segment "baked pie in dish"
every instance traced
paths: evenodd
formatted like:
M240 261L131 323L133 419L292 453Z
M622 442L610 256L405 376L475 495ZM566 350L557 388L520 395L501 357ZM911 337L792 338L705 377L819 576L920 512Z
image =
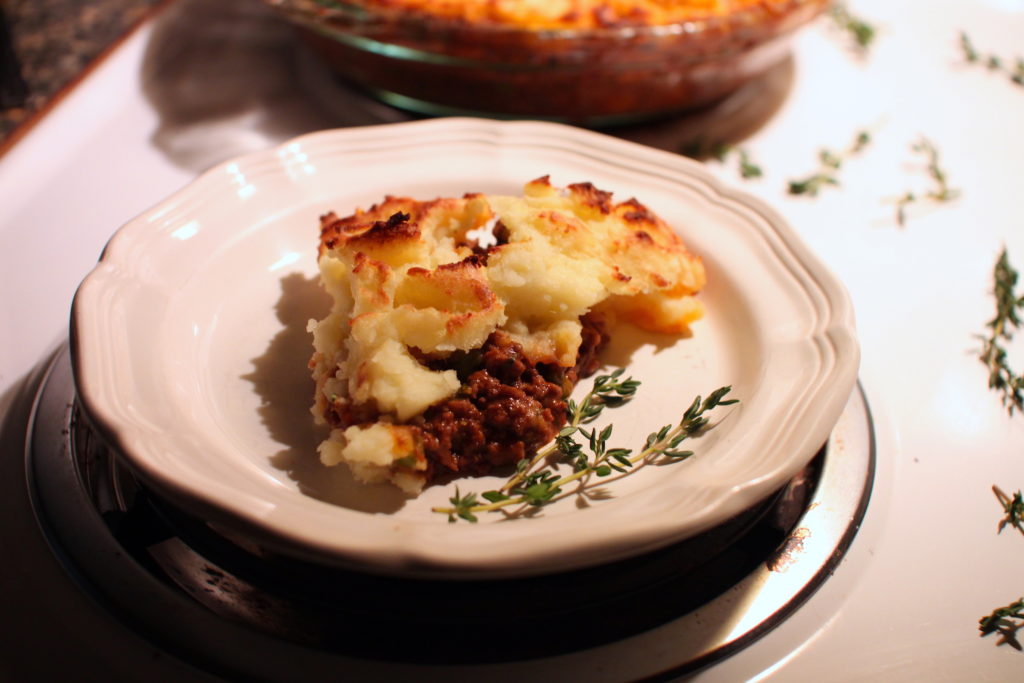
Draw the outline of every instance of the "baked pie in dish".
M792 34L827 7L826 0L503 0L264 0L294 22L307 42L339 75L394 105L426 114L468 113L526 118L545 118L597 126L618 124L662 116L714 102L785 59Z

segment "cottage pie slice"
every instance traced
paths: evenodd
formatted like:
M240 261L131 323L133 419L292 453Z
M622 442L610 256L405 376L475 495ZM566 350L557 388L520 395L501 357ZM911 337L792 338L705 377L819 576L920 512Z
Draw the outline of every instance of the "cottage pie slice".
M322 217L318 260L322 284L334 300L329 316L309 323L315 350L310 363L316 387L313 416L333 429L318 451L324 465L346 464L362 483L390 482L412 495L432 480L448 475L480 475L530 456L555 436L566 420L566 398L578 379L597 370L599 353L616 321L625 320L653 332L681 333L704 312L694 296L705 283L704 267L667 225L635 199L613 204L612 195L585 182L558 189L544 176L527 184L523 197L474 194L424 201L388 196L380 203L341 219L332 212Z

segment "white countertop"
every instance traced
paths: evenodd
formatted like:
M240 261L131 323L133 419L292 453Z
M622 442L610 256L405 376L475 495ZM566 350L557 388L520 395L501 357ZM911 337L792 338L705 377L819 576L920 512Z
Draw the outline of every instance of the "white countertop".
M990 488L995 484L1010 493L1024 487L1024 415L1010 416L986 385L987 371L977 357L986 322L993 316L992 268L1004 244L1013 263L1024 270L1024 225L1019 210L1024 166L1024 88L961 58L958 32L967 31L979 51L1011 59L1024 55L1024 0L907 0L850 2L852 11L879 27L876 44L862 60L842 48L843 40L824 19L802 33L796 43L792 88L778 113L742 144L765 171L763 179L742 180L732 164L707 163L714 174L768 202L785 217L848 287L856 308L862 351L861 379L877 426L878 462L875 488L862 530L836 574L791 619L749 648L695 677L701 680L1006 680L1024 671L1024 654L977 635L977 619L1024 595L1024 538L1012 530L997 534L1001 510ZM113 230L217 161L332 124L338 115L306 95L288 79L290 35L260 22L227 21L208 27L256 59L264 78L249 99L191 111L172 104L189 98L189 64L156 39L175 18L175 8L135 34L0 160L0 250L7 262L0 275L0 412L9 408L27 374L65 338L71 297ZM911 207L905 227L895 224L894 198L929 187L921 159L909 147L922 134L937 145L951 185L963 194L950 204ZM840 187L826 187L817 198L789 196L786 181L814 171L818 148L842 149L865 127L872 131L873 143L839 170ZM209 87L230 70L253 68L231 58L205 71ZM1024 348L1012 347L1010 363L1024 371ZM357 112L347 119L373 121L372 112Z

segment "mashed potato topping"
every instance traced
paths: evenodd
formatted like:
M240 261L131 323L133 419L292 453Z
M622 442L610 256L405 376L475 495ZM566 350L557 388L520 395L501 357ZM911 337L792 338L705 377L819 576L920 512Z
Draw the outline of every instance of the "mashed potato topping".
M310 362L316 384L314 415L333 429L319 450L324 464L346 463L359 481L391 483L416 494L428 480L443 473L478 473L525 456L551 438L564 421L563 394L580 375L592 370L606 324L620 318L657 333L680 333L703 314L695 295L706 281L702 264L662 220L634 199L613 204L612 195L584 182L558 190L544 177L527 183L523 197L472 194L424 201L395 197L341 219L333 213L322 216L319 262L322 283L334 302L329 316L309 324L315 351Z

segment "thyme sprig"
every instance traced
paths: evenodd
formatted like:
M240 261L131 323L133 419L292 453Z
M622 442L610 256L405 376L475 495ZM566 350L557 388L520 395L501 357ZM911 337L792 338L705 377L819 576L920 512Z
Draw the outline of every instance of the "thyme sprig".
M1015 291L1019 275L1009 261L1007 250L1004 247L993 270L994 288L993 292L996 302L996 314L987 324L990 334L981 337L982 347L979 358L989 371L988 387L1001 393L1001 402L1012 416L1014 409L1024 412L1024 377L1016 373L1009 365L1008 353L1003 344L1011 340L1015 332L1021 325L1021 309L1024 304L1024 296L1018 297Z
M932 187L923 194L916 194L912 191L908 191L896 201L897 209L897 222L900 226L904 226L906 222L906 210L909 205L921 201L925 201L938 203L952 201L960 196L960 191L950 187L946 173L940 165L939 152L936 146L927 138L922 136L911 145L911 150L916 153L925 155L927 162L926 168L928 176L932 181Z
M828 15L839 29L847 33L852 42L853 49L861 56L866 55L877 35L875 27L851 13L845 3L839 2L832 5L828 11Z
M1000 72L1007 76L1011 82L1019 86L1024 86L1024 58L1018 56L1013 59L1012 66L1008 66L1004 59L994 54L981 54L975 47L967 32L961 31L959 37L960 46L965 61L970 64L984 65L990 71Z
M860 130L856 135L850 146L842 152L837 152L827 149L820 149L818 155L819 167L817 171L802 180L791 180L788 184L788 193L794 195L807 195L815 198L825 186L836 186L840 184L837 175L845 160L861 153L871 143L871 134L865 130Z
M449 500L450 506L433 508L434 512L447 515L450 523L461 519L476 523L478 513L501 511L513 506L526 510L544 506L566 495L566 487L577 482L576 492L585 493L595 477L602 478L617 473L625 475L649 464L679 462L693 456L693 451L679 449L682 442L702 432L708 425L707 413L719 406L734 404L738 400L725 398L732 387L722 387L703 398L697 396L676 425L669 424L648 435L642 449L635 453L631 449L616 447L610 449L608 442L613 432L613 425L608 425L599 431L595 428L588 430L582 426L596 418L606 406L620 405L633 397L640 383L630 378L620 380L622 369L595 379L594 387L579 404L569 403L570 420L551 445L540 452L534 458L521 460L515 474L499 489L476 493L463 494L457 489ZM554 468L561 462L570 465L572 473L559 475ZM573 437L583 436L583 444Z

